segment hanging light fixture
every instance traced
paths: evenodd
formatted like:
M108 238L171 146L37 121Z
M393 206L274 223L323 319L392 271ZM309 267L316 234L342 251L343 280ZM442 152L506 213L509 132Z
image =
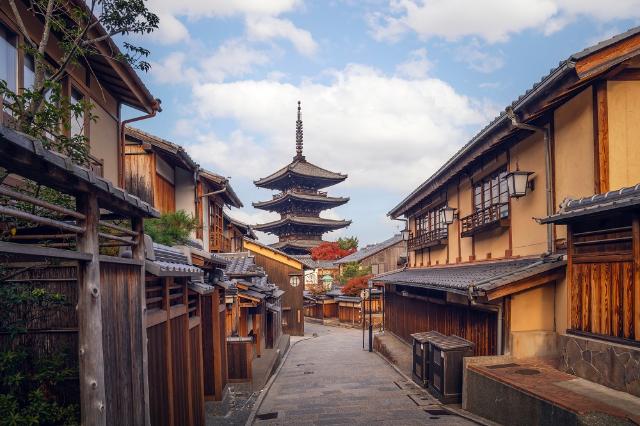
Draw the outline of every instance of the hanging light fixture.
M505 176L506 182L507 180L508 193L511 198L519 198L525 196L528 188L533 190L533 181L529 181L529 176L533 174L533 172L525 171L520 171L517 166L515 171L510 172Z
M405 228L405 229L401 231L401 236L403 241L408 241L410 238L410 230Z
M441 211L442 216L442 220L445 224L450 225L451 225L458 215L456 213L456 208L445 206Z

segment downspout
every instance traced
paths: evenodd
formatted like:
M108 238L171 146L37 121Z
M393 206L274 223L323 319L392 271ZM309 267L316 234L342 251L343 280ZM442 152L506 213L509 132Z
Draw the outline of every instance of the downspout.
M506 112L507 116L511 119L512 126L519 129L542 133L544 138L545 152L545 182L546 194L547 216L550 216L554 213L553 208L553 192L551 154L551 142L550 131L548 127L540 127L531 125L521 122L511 107L507 107ZM555 250L555 246L553 242L553 225L549 222L547 225L547 250L548 254L552 254Z
M119 166L118 185L123 189L125 185L125 131L126 125L130 123L147 119L155 117L157 112L162 112L161 104L161 100L156 98L154 103L152 106L152 112L148 114L142 116L136 117L122 121L120 125L119 146Z

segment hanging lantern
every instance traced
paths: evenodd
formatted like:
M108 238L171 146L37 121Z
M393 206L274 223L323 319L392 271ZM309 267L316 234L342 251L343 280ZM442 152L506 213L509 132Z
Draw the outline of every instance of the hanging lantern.
M507 182L508 192L510 197L514 198L518 198L522 197L526 195L527 189L532 187L532 182L529 182L529 176L534 172L516 170L509 173L505 176Z
M441 209L442 219L443 222L448 225L451 225L456 217L457 217L456 212L457 209L452 207L447 206Z

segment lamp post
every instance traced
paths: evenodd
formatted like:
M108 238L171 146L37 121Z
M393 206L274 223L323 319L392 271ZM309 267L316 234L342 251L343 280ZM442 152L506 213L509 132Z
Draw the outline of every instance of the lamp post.
M372 295L373 283L371 280L368 282L369 298L369 352L372 352L372 345L373 339L372 334L373 330L372 321Z

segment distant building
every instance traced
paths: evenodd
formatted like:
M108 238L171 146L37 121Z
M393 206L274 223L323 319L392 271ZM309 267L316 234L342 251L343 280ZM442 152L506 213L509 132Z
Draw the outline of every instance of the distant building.
M357 262L362 268L371 267L372 273L376 275L395 270L400 268L406 264L407 256L406 244L402 239L401 235L394 235L394 236L380 243L367 246L349 255L334 262L341 269L346 263Z
M299 101L298 106L298 119L296 123L296 153L292 162L269 176L253 182L257 187L281 191L270 200L253 203L254 208L280 213L281 219L267 223L256 225L253 229L273 234L278 236L279 241L272 246L290 254L308 254L310 250L322 243L322 234L349 226L351 221L320 218L320 212L348 203L349 197L330 197L319 189L332 186L345 180L347 175L331 172L306 161L302 154L303 148L303 134L300 105Z

